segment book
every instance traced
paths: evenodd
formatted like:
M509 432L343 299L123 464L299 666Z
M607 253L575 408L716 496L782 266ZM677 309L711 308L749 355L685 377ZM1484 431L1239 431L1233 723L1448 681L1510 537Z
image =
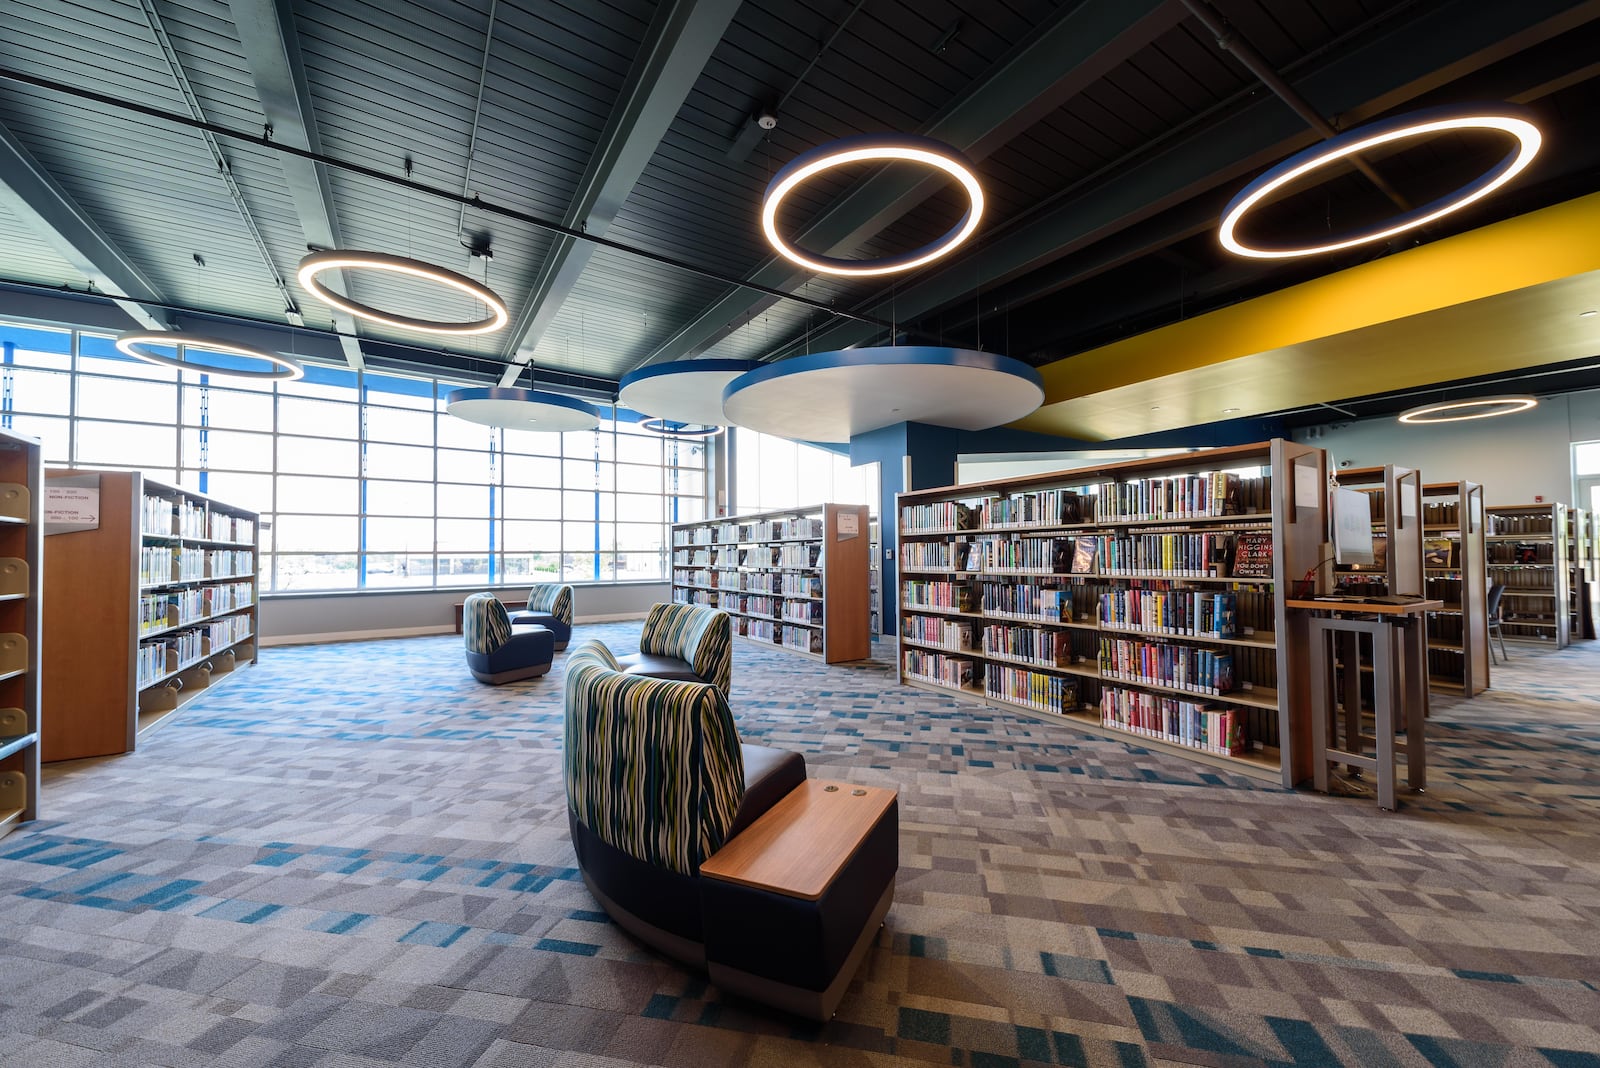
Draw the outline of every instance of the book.
M1069 573L1078 574L1093 574L1095 569L1099 540L1098 535L1081 535L1072 540L1072 555Z
M1453 542L1448 538L1427 539L1424 544L1424 567L1447 567L1451 566L1453 551Z
M1211 631L1215 636L1223 638L1233 638L1237 636L1237 599L1235 594L1230 592L1220 592L1213 595L1212 606Z
M1261 531L1241 531L1234 538L1232 577L1271 578L1273 574L1273 545L1271 532Z

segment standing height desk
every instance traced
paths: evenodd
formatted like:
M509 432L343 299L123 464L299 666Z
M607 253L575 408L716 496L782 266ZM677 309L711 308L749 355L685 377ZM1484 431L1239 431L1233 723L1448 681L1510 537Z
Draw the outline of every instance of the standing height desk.
M1286 600L1286 607L1310 613L1312 704L1313 783L1319 791L1328 792L1330 763L1374 770L1380 808L1391 811L1396 808L1396 753L1402 748L1406 758L1406 782L1413 791L1421 792L1426 786L1425 720L1427 705L1426 642L1425 613L1442 607L1443 601L1421 599L1399 603L1357 599L1323 600ZM1363 633L1372 639L1374 683L1372 708L1375 724L1375 756L1366 755L1363 745L1359 644ZM1333 712L1335 701L1335 643L1345 666L1343 685L1343 739L1339 739ZM1395 736L1402 729L1407 735L1402 747Z

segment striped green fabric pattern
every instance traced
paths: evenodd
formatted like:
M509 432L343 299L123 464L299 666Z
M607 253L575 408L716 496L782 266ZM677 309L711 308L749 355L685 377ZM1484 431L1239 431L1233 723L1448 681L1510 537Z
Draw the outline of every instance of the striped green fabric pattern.
M467 596L463 610L463 632L467 651L489 655L511 638L512 629L508 614L503 605L493 593L481 592Z
M647 653L677 657L689 663L697 675L712 682L726 699L729 693L732 666L731 617L725 612L702 605L657 603L650 608L640 636L640 650Z
M644 862L690 876L698 875L699 864L723 844L743 796L744 771L738 735L727 703L719 689L702 683L671 681L622 673L606 645L592 640L577 646L566 659L564 762L568 803L580 821L607 843Z
M573 617L573 589L570 585L550 583L534 585L528 592L526 603L527 610L549 614L562 622L571 625Z

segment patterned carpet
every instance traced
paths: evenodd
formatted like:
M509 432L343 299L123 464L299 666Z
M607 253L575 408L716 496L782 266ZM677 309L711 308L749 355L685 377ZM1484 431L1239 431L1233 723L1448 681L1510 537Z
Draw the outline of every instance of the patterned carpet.
M559 767L561 673L491 690L470 680L455 637L277 649L197 701L126 757L49 768L42 820L0 841L0 1063L7 1068L379 1068L605 1068L638 1063L700 1068L721 1065L1279 1065L1600 1066L1600 651L1590 642L1560 653L1516 647L1490 695L1434 705L1430 791L1389 815L1367 799L1284 792L1171 757L896 686L887 663L830 667L737 641L734 710L745 738L804 751L812 775L896 787L901 795L901 871L888 923L832 1023L810 1027L722 996L704 980L640 948L600 913L573 868ZM637 622L580 628L623 649L636 640Z

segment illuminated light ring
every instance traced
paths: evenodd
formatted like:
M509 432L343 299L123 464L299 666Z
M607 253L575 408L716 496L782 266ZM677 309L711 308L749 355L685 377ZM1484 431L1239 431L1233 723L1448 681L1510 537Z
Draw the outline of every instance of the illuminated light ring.
M467 276L417 260L380 253L358 251L328 250L308 255L299 263L298 280L316 298L361 319L419 332L447 335L472 335L488 333L501 329L510 321L505 303L493 291ZM402 274L442 284L487 305L491 314L485 318L457 323L412 318L372 307L332 292L320 283L316 276L326 270L363 269Z
M1383 239L1426 224L1472 204L1500 188L1528 166L1541 147L1542 136L1525 108L1497 103L1490 107L1466 109L1459 106L1426 109L1359 127L1296 154L1256 178L1228 203L1219 226L1219 242L1232 253L1251 258L1287 258L1332 252ZM1452 193L1403 214L1373 230L1322 245L1297 248L1259 248L1244 245L1234 234L1244 216L1265 198L1287 184L1324 165L1393 141L1452 130L1489 129L1510 133L1519 142L1494 168Z
M953 148L932 139L912 136L862 135L837 140L800 154L775 175L764 193L761 223L766 239L780 255L807 269L826 274L861 277L883 275L914 269L944 256L968 239L978 226L984 210L984 193L969 164ZM821 172L852 162L915 161L945 172L965 188L969 199L968 210L947 233L930 243L899 256L867 260L845 260L806 252L786 241L777 231L777 214L784 199L803 182Z
M640 429L667 436L702 439L714 437L724 432L725 426L713 424L700 424L684 423L662 418L655 418L639 422Z
M593 406L576 398L554 393L517 387L496 387L459 388L446 395L446 410L449 415L477 424L504 429L537 432L571 432L595 429L599 423L599 414Z
M259 349L218 338L173 331L135 331L121 334L114 340L115 347L125 355L147 363L205 374L260 380L295 380L303 377L304 369L297 361ZM272 370L244 370L190 362L185 355L191 349L258 360L271 364ZM149 351L141 347L152 344L175 347L180 355L171 356Z
M1398 422L1414 425L1427 425L1496 417L1530 410L1538 404L1537 398L1530 396L1510 396L1449 402L1415 407L1400 414ZM1474 408L1491 408L1496 409L1477 412L1473 414L1451 416L1444 418L1425 418L1438 413Z

